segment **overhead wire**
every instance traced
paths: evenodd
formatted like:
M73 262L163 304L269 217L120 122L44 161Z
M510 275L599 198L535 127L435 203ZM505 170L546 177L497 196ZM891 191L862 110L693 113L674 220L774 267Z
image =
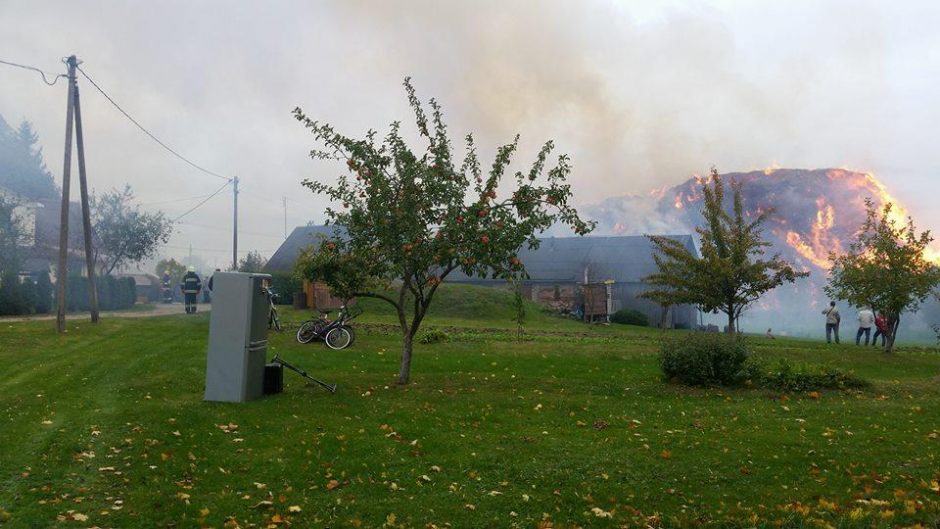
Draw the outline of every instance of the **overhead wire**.
M207 194L205 195L201 195L190 197L149 202L139 203L138 206L147 206L165 204L182 202L201 199L210 196Z
M180 219L184 217L197 209L207 202L212 198L217 195L228 186L232 182L225 182L221 187L194 206L182 214L172 219L172 222L176 223Z
M204 173L230 182L232 179L207 169L199 165L185 157L170 147L145 128L126 111L111 97L79 66L77 69L113 106L150 138L166 150L189 165Z
M4 60L0 60L0 63L19 68L35 71L39 73L42 77L43 82L49 86L54 86L59 78L68 77L64 74L56 74L52 72L48 72L32 66L20 64ZM47 79L46 75L54 76L52 82Z

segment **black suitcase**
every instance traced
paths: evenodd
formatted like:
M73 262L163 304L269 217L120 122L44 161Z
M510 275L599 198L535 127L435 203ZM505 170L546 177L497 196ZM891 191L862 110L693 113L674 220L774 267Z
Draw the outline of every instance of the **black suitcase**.
M278 363L269 363L265 365L263 389L263 394L275 394L283 392L283 366Z

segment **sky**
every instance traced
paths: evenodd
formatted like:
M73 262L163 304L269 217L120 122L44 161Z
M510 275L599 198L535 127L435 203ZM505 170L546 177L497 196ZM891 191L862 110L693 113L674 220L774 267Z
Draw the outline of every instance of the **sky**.
M786 1L535 1L175 1L149 2L0 0L0 59L63 72L62 58L75 53L85 72L140 123L182 155L214 172L239 177L239 251L271 255L285 237L284 198L288 227L323 221L326 202L299 184L306 178L329 181L345 170L340 163L310 160L307 153L318 145L290 114L295 107L351 136L362 136L371 128L383 133L393 120L413 124L401 80L410 75L420 97L438 99L454 139L473 133L484 157L520 133L519 167L525 167L548 138L572 158L575 202L587 205L615 196L647 193L717 167L724 173L776 166L796 168L842 167L874 172L923 228L940 229L940 211L933 206L940 191L940 152L933 138L940 116L936 95L940 74L940 6L935 2L790 0ZM144 208L178 216L199 202L187 198L214 193L225 182L191 168L153 143L79 75L89 185L100 193L129 183ZM61 180L66 99L64 82L47 88L36 73L0 65L0 113L11 125L28 118L38 132L49 170ZM181 220L162 255L186 257L190 246L206 266L224 268L231 263L232 193L227 189Z

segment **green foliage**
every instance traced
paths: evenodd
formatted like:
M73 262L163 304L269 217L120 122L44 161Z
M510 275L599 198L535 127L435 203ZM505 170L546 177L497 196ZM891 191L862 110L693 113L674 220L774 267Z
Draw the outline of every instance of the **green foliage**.
M833 265L830 271L830 280L824 291L830 296L859 306L865 305L884 313L888 321L888 329L885 350L891 352L895 340L901 314L905 312L916 312L921 304L934 290L940 282L940 267L925 259L924 253L933 239L928 230L917 235L913 220L909 216L905 224L898 222L893 214L893 204L887 203L878 211L871 199L866 199L866 219L848 252L842 255L829 254Z
M279 295L275 303L282 305L291 305L293 301L293 294L303 291L303 284L302 279L298 277L294 274L289 272L272 272L272 290Z
M451 337L447 332L436 329L432 329L419 334L417 341L423 344L436 344L450 341Z
M183 276L187 271L187 267L174 259L176 258L172 258L168 259L163 259L158 262L155 268L155 272L161 282L165 272L169 274L171 279L171 289L176 290Z
M466 136L466 153L461 163L456 159L438 103L432 99L430 118L418 98L408 78L404 84L420 138L428 143L423 151L413 152L401 134L401 124L395 121L380 144L373 130L363 139L354 139L336 132L330 125L311 120L298 108L293 114L324 148L310 153L316 159L344 161L348 171L332 183L307 180L302 183L317 194L325 195L336 207L327 208L328 221L344 228L344 233L325 240L301 254L296 268L303 277L324 282L340 297L375 297L384 300L396 308L403 337L403 349L399 383L407 383L410 375L411 345L437 289L450 273L458 269L471 276L523 277L526 271L515 253L524 245L538 246L537 234L558 223L570 226L578 235L589 232L594 224L581 220L570 203L571 191L567 179L572 167L566 154L558 157L554 167L544 171L555 145L549 141L541 149L528 171L517 171L506 186L505 179L520 138L497 149L496 158L488 173L483 172L472 136Z
M739 182L732 182L733 197L731 214L725 209L724 182L714 167L709 180L702 182L704 223L696 228L700 241L701 258L677 240L663 236L648 236L657 249L654 257L659 271L644 280L656 287L641 295L663 305L692 304L707 312L720 311L728 315L728 333L735 333L738 319L743 310L767 292L784 283L794 282L797 278L806 277L809 272L798 272L777 254L768 259L764 259L765 249L772 245L762 238L762 225L773 210L763 210L753 221L746 216Z
M42 149L35 146L39 138L34 132L30 123L24 120L15 132L0 116L0 188L4 188L28 199L54 199L58 197L59 193L55 185L51 174L45 166L42 155Z
M173 222L162 212L151 213L143 211L137 206L132 204L134 197L129 185L122 190L116 189L99 196L93 195L90 200L91 218L93 229L93 243L97 265L102 275L108 275L113 271L131 263L137 263L155 256L161 244L167 243L173 231Z
M613 323L641 326L649 326L649 317L644 313L635 309L622 309L617 311L610 316L610 321Z
M239 260L237 268L237 272L256 273L262 272L267 260L257 251L250 251L245 257Z
M0 274L0 315L16 315L28 313L28 307L25 305L22 293L22 288L19 279L18 273L14 270L8 270Z
M132 307L136 301L136 284L133 278L117 278L109 275L96 277L96 291L100 310L120 310ZM86 311L90 309L88 282L86 277L72 275L68 277L67 287L68 291L66 307L68 311Z
M665 339L661 345L659 360L661 370L667 380L674 380L691 386L725 386L736 385L743 381L743 369L749 354L745 341L741 338L734 336L730 337L716 333L687 333L678 337Z
M51 281L50 276L48 271L43 271L37 276L36 283L35 312L38 314L48 314L51 310L53 301L54 287Z
M754 384L765 388L791 392L798 392L825 389L859 389L869 387L870 383L856 376L851 372L844 371L831 366L822 366L806 364L794 364L782 357L775 365L769 368L758 367L754 370L757 375L750 377Z

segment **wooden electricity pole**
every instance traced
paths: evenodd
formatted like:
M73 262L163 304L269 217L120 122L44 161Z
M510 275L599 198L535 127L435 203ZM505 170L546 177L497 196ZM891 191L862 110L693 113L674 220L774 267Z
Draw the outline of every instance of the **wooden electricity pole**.
M92 323L97 323L99 319L99 312L96 285L95 259L92 246L92 232L85 165L85 160L79 90L77 84L74 88L74 112L76 143L77 147L83 222L84 245L89 293L90 312Z
M71 160L72 154L72 143L74 100L74 93L76 86L75 71L78 63L74 55L67 58L68 70L68 90L64 163L63 172L58 265L56 272L56 289L57 311L56 324L57 332L64 333L66 328L65 315L66 305L68 246L68 232Z
M94 270L94 259L91 244L91 229L84 155L84 148L81 124L79 96L76 80L77 58L73 55L66 60L68 67L68 92L65 146L63 173L58 265L56 272L56 296L57 304L56 327L59 334L66 331L65 317L68 273L70 176L71 168L73 128L76 135L78 153L80 186L82 205L84 241L89 290L89 298L92 322L97 322L99 318Z

